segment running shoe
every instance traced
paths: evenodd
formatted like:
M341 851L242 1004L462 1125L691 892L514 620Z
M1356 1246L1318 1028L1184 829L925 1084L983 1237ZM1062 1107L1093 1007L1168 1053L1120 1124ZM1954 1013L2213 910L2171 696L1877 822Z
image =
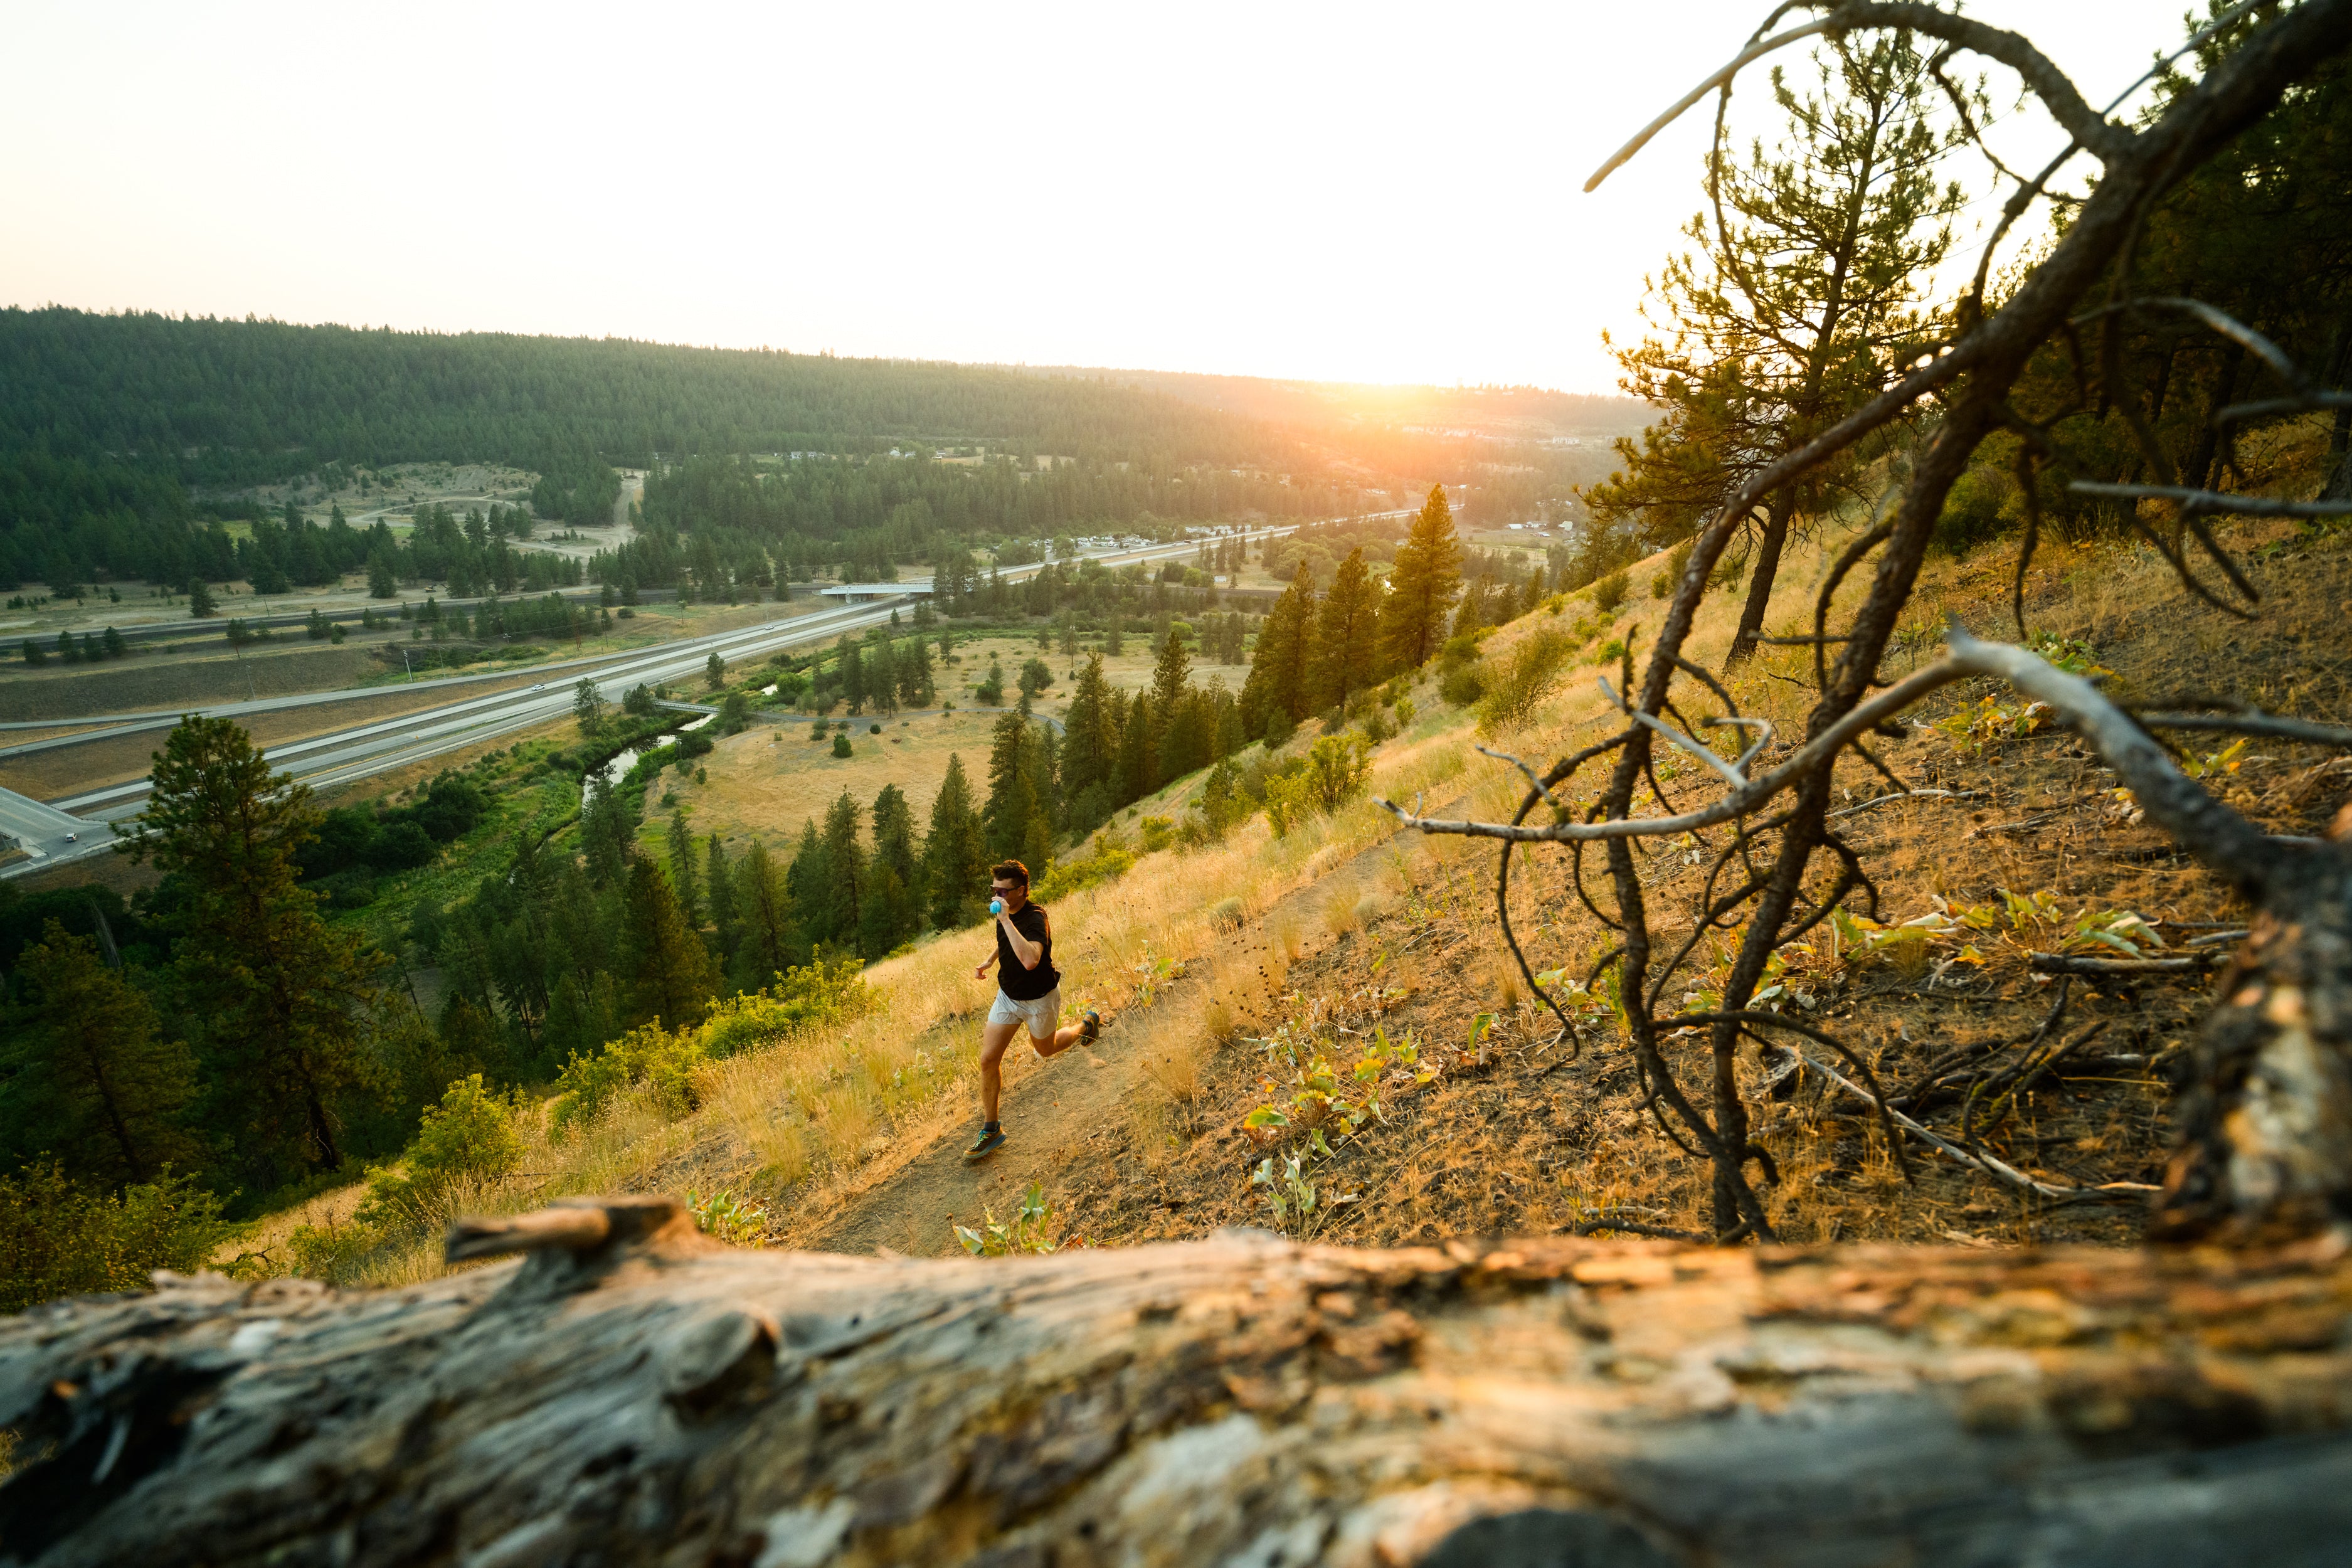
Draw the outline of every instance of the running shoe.
M973 1145L967 1150L963 1157L966 1163L977 1163L990 1156L1005 1145L1007 1140L1003 1131L984 1129Z
M1102 1026L1102 1020L1098 1011L1090 1008L1084 1014L1081 1024L1082 1040L1090 1045L1098 1040Z

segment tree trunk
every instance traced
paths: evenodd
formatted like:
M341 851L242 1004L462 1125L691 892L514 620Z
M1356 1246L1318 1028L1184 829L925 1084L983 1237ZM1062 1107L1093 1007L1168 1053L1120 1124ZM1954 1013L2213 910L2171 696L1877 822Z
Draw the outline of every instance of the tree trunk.
M1751 568L1748 590L1734 640L1726 660L1727 668L1736 668L1752 658L1761 631L1794 507L1784 491L1768 501L1765 524Z
M2178 1135L2153 1232L2161 1238L2246 1241L2321 1233L2352 1223L2352 852L2331 843L2296 858L2295 875L2265 890L2252 933L2218 984L2216 1004L2202 1024L2192 1083L2177 1110Z
M49 1564L1726 1564L2340 1563L2352 1514L2352 1264L2338 1243L2257 1254L1866 1248L1791 1251L1551 1240L1384 1252L1297 1247L1259 1235L1034 1259L914 1261L721 1249L666 1199L618 1199L461 1231L453 1252L534 1245L530 1259L388 1292L167 1278L154 1295L69 1300L0 1323L0 1419L20 1430L19 1469L0 1491L0 1561Z

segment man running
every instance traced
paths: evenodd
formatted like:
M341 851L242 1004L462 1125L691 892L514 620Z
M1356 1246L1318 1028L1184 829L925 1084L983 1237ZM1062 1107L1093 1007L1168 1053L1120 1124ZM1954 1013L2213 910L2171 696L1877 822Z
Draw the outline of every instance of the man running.
M981 1064L983 1130L964 1157L968 1163L979 1163L1007 1142L999 1122L1003 1057L1024 1023L1038 1057L1049 1058L1082 1040L1091 1042L1098 1037L1101 1021L1098 1012L1089 1008L1081 1023L1057 1028L1059 976L1052 963L1053 938L1046 910L1028 900L1029 872L1021 861L1008 859L992 868L992 889L995 917L995 952L974 970L975 979L985 979L991 963L999 966L999 990L983 1027Z

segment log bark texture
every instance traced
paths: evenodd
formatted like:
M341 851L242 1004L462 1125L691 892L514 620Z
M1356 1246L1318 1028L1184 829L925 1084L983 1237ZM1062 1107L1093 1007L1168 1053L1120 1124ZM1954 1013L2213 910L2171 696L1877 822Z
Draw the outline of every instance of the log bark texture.
M1033 1259L923 1261L722 1249L661 1199L609 1203L604 1225L542 1225L532 1255L403 1290L340 1293L309 1283L167 1278L152 1294L64 1301L0 1323L0 1419L21 1433L17 1470L0 1489L0 1561L52 1564L1912 1564L2342 1563L2352 1525L2352 1261L2340 1240L2272 1251L1737 1250L1559 1238L1387 1252L1304 1247L1257 1235Z

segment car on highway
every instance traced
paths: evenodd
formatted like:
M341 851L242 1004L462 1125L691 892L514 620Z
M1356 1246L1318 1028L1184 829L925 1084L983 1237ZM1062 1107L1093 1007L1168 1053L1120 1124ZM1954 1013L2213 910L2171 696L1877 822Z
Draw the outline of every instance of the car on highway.
M73 844L78 842L78 834L70 832L65 836L64 842L68 844Z

